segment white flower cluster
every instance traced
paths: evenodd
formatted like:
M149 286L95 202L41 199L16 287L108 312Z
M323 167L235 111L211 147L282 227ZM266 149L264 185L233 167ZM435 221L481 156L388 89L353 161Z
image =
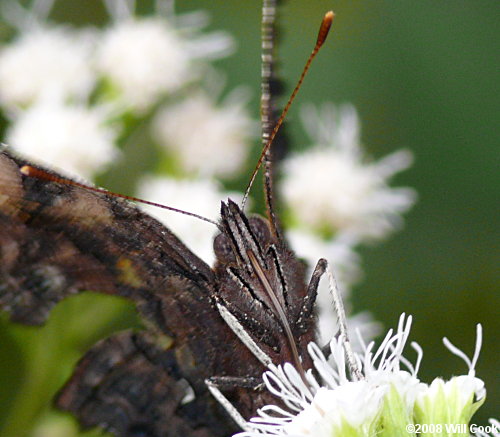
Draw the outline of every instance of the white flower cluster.
M320 110L312 106L304 107L302 113L304 126L315 144L303 152L287 158L283 164L283 177L280 186L285 205L289 208L293 229L290 235L291 245L297 253L308 261L311 270L321 255L329 261L334 271L338 273L338 280L344 295L348 295L351 287L360 276L359 258L354 250L358 245L369 241L382 239L402 224L401 214L407 211L415 202L416 194L411 188L392 188L387 184L392 176L410 166L413 157L409 151L398 151L377 162L367 161L360 143L360 125L355 109L349 105L336 107L332 104L325 104ZM324 345L335 332L336 318L330 304L329 294L325 285L321 283L319 293L319 342ZM376 328L370 320L365 318L364 323Z
M408 435L417 435L419 424L435 424L442 427L438 433L428 435L455 436L462 435L473 415L485 400L486 393L483 381L476 377L474 369L480 352L482 337L481 325L477 326L476 348L472 360L445 339L445 344L451 352L463 358L469 368L468 374L454 377L447 381L437 377L431 384L423 383L416 377L424 354L416 342L411 345L418 352L415 366L402 354L409 336L412 318L402 314L396 333L390 330L376 351L373 341L363 347L363 352L355 355L357 364L362 372L362 379L351 376L356 373L346 364L345 345L341 339L335 339L330 343L331 359L327 360L316 344L311 343L308 350L320 379L316 378L311 370L306 372L306 383L290 363L278 366L271 365L263 377L268 390L285 405L286 409L273 405L265 406L258 411L258 416L245 423L246 432L237 433L237 437L251 437L264 436L324 437L347 436L358 437Z
M188 173L202 177L220 176L222 177L235 176L245 163L249 144L248 140L253 131L253 124L249 118L244 107L245 99L237 93L230 95L223 103L221 107L217 107L213 99L205 93L198 93L190 96L176 104L165 108L157 114L154 124L154 133L157 140Z
M88 179L103 171L119 157L118 151L124 136L134 129L135 119L150 119L158 111L156 126L165 124L159 143L181 155L181 173L198 173L200 168L211 168L211 174L224 175L235 172L244 164L252 123L244 108L244 99L234 99L217 104L211 95L203 90L203 80L211 69L210 60L229 54L232 49L232 39L220 32L202 35L201 30L207 19L202 13L175 17L166 0L157 2L157 14L153 17L134 16L135 2L127 0L106 1L112 22L102 30L94 27L79 30L72 27L47 23L53 0L33 0L32 9L25 9L15 1L1 8L5 18L17 31L12 41L0 47L0 107L11 122L4 141L21 152ZM204 155L192 152L192 144L199 145L201 139L208 140ZM201 104L194 120L186 111L194 104ZM179 114L174 121L168 108L174 101ZM184 140L179 139L187 130L191 135ZM158 110L161 104L165 105L164 110ZM211 160L211 156L224 157ZM193 123L200 127L193 130Z
M359 120L353 107L347 106L337 108L328 103L319 111L311 106L303 108L304 124L316 144L302 153L291 157L284 163L282 191L285 200L300 227L349 238L356 242L385 237L388 233L401 224L401 214L407 211L415 201L415 192L408 188L389 188L388 181L394 174L409 167L412 161L412 154L407 151L396 152L377 162L365 162L359 138Z
M138 20L130 18L118 21L104 32L98 49L96 62L98 71L114 86L123 99L123 103L130 105L140 110L144 110L151 106L163 93L171 93L181 87L189 78L189 55L185 49L182 39L169 24L166 20L155 18Z
M91 66L92 53L95 34L91 31L83 32L67 27L37 27L22 29L13 41L3 47L0 53L0 104L5 108L14 111L18 108L26 108L48 93L55 93L61 96L64 100L71 99L81 101L86 99L95 85L96 78L92 71Z
M7 142L27 156L36 158L49 164L53 167L59 167L67 173L87 179L91 179L96 172L102 169L119 156L119 152L114 143L117 134L116 129L104 123L106 112L102 107L88 107L83 104L65 104L58 98L51 99L45 98L37 101L25 111L20 112L7 131Z

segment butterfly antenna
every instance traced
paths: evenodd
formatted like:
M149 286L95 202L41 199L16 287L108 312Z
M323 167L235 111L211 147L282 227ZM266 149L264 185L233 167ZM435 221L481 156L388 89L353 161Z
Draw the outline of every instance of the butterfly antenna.
M260 104L261 126L261 147L265 147L278 118L280 114L277 109L277 98L282 95L283 83L276 74L278 41L279 30L278 25L278 6L279 0L263 0L262 9L261 32L261 99ZM283 240L278 216L276 214L274 204L274 170L273 163L287 148L286 134L283 125L280 130L280 134L275 140L273 149L268 149L265 155L264 164L264 189L266 209L272 232L279 241Z
M309 69L313 60L316 56L325 41L331 27L334 16L334 12L330 11L325 14L320 27L316 43L306 63L299 79L292 93L267 141L263 149L246 189L242 202L241 210L244 210L252 186L259 170L263 163L267 153L271 146L275 137L281 126L287 114L290 107L298 92Z
M71 179L58 176L38 168L29 165L25 165L20 168L20 171L23 175L47 181L54 182L77 187L90 191L128 200L168 210L190 216L212 224L219 227L219 224L215 221L194 213L157 203L134 197L113 192L100 188L95 187L78 182Z

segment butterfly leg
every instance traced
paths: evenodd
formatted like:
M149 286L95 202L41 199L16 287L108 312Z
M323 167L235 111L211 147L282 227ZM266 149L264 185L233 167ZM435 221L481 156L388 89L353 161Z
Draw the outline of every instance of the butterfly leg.
M304 299L302 307L296 322L296 326L300 329L299 333L306 332L309 328L309 324L313 319L312 315L313 313L316 300L319 282L321 278L326 271L328 263L325 259L319 259L314 270L307 288L307 293Z
M339 333L342 338L347 362L351 375L358 380L363 378L359 365L352 350L347 330L347 319L341 295L335 278L328 265L328 262L324 259L320 259L317 263L310 280L307 291L307 294L304 300L304 304L299 316L298 322L300 327L300 321L304 321L311 320L311 315L313 311L317 295L317 291L320 279L326 272L335 311L337 315L339 327Z
M261 378L249 377L242 377L220 376L215 376L205 380L206 384L210 383L217 386L220 389L233 389L236 387L251 389L256 390L263 388L263 383Z
M223 376L217 377L206 378L205 382L209 390L214 397L223 407L236 423L245 431L250 431L247 425L247 421L245 419L222 392L221 390L228 389L243 388L256 390L260 390L264 387L261 379L250 377L235 377Z

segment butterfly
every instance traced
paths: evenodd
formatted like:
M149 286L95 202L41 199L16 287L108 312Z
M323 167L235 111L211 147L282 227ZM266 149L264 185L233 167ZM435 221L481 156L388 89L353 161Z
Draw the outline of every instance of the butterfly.
M0 305L15 322L36 325L44 323L52 307L66 297L88 290L127 298L134 303L147 328L141 331L123 331L99 342L81 358L72 376L57 395L56 406L75 414L84 427L98 426L118 436L159 436L224 437L239 429L212 393L219 393L247 419L260 407L274 400L262 387L262 373L268 363L292 362L301 370L312 367L306 351L308 343L314 340L316 321L314 309L318 283L326 267L326 261L320 260L311 278L306 279L306 266L287 245L275 215L272 203L270 166L266 168L268 218L247 215L242 207L231 200L222 203L217 235L214 240L215 264L211 267L192 252L169 229L125 199L101 190L89 189L62 175L3 149L0 153ZM268 149L264 149L260 162L268 158Z

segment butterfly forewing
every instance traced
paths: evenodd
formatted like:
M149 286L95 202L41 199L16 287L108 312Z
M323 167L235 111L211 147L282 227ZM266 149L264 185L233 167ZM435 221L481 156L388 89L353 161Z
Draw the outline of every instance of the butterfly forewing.
M116 294L133 299L141 307L149 300L177 291L166 288L168 277L181 277L202 287L209 288L213 279L213 274L208 266L186 248L180 240L161 224L126 201L100 193L93 193L78 187L24 176L19 169L28 162L3 151L0 155L0 206L2 261L1 266L2 284L9 284L2 295L2 305L11 312L13 319L26 323L40 323L44 321L51 306L68 295L87 290ZM40 297L39 301L18 297L27 293ZM27 313L24 317L20 312L22 306ZM34 273L38 279L29 278ZM150 316L162 319L162 315ZM200 291L204 296L209 292Z

